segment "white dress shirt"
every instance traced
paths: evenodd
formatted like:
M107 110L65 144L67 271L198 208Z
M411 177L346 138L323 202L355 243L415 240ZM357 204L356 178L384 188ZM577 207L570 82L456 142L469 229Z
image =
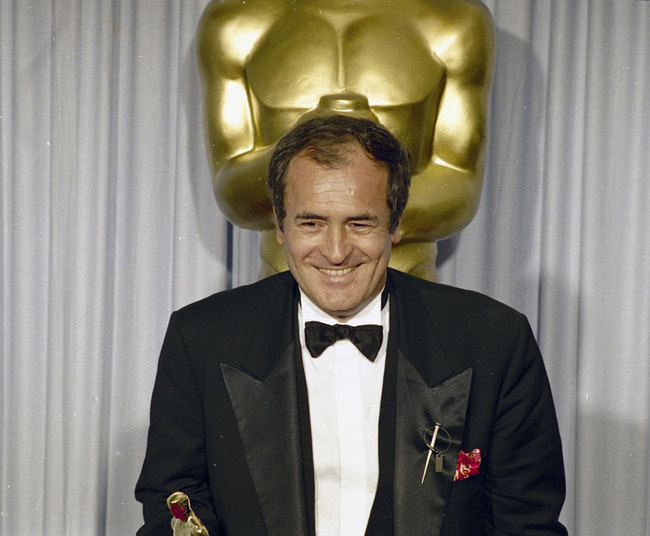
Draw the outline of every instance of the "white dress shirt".
M341 323L321 310L301 292L301 303L298 313L300 340L308 394L314 468L316 536L364 536L376 491L379 473L378 448L378 423L389 326L389 306L381 307L381 293L353 318L344 323L351 325L378 324L383 325L383 341L375 361L371 362L348 340L338 341L328 348L317 358L312 358L305 346L304 326L306 321L317 321L329 324Z

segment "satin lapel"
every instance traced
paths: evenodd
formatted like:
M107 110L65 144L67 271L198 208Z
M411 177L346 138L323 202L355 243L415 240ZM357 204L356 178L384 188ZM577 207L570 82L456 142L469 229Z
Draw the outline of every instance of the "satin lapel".
M434 304L425 304L420 294L399 274L389 271L392 286L391 303L391 336L398 336L396 398L396 431L394 497L395 534L413 536L439 534L447 501L455 472L458 454L463 436L467 406L471 385L472 370L456 371L450 362L437 331L439 315L444 315L444 311L437 311ZM436 472L433 455L423 485L421 481L429 450L426 446L424 436L428 431L427 440L436 422L442 426L436 446L441 450L449 446L444 454L442 472Z
M406 357L401 352L398 356L397 401L397 422L395 456L395 492L394 501L396 534L407 534L411 536L439 534L448 497L453 480L462 439L471 381L471 368L432 388L423 382L419 374ZM435 472L435 456L432 456L423 484L421 481L429 450L425 443L425 436L430 441L430 434L436 423L441 425L436 446L440 451L444 450L442 472Z
M304 534L308 531L304 498L296 390L294 348L292 344L284 353L278 365L264 382L228 365L220 365L236 418L248 465L269 535Z
M295 347L294 336L296 299L294 280L285 278L285 284L268 302L267 310L263 316L265 322L253 336L253 341L241 369L222 364L221 369L237 422L249 469L258 498L268 535L307 534L307 521L302 470L302 462L296 382Z

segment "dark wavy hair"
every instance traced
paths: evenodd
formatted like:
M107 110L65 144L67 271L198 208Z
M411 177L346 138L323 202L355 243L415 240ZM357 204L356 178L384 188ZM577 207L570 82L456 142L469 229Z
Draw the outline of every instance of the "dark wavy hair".
M306 156L322 166L333 167L345 165L351 144L358 143L371 159L388 170L387 204L390 214L389 229L391 233L395 231L407 202L413 166L413 161L410 151L383 126L370 120L341 115L332 115L310 119L300 123L279 140L271 157L266 178L267 189L281 230L286 213L284 199L287 169L293 158Z

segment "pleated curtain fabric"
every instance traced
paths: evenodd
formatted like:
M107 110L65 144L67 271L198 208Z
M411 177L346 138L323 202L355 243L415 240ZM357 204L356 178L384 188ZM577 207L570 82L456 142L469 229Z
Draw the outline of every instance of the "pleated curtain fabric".
M206 0L48 1L1 0L0 19L0 535L119 535L135 533L142 517L132 492L144 454L150 396L162 339L170 311L213 292L255 280L259 264L256 233L233 228L220 213L213 198L202 128L201 96L195 58L195 31ZM562 519L574 535L650 535L650 155L650 2L629 0L486 0L496 22L498 52L492 101L489 152L480 211L467 229L439 245L439 281L480 291L506 302L528 315L539 340L553 388L564 445L568 492Z

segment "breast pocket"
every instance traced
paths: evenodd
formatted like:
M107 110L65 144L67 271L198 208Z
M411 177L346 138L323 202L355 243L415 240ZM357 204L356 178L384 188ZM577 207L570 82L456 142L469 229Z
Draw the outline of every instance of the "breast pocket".
M482 491L483 478L479 475L475 475L466 479L457 481L452 484L452 488L448 503L455 503L473 498L477 494Z

